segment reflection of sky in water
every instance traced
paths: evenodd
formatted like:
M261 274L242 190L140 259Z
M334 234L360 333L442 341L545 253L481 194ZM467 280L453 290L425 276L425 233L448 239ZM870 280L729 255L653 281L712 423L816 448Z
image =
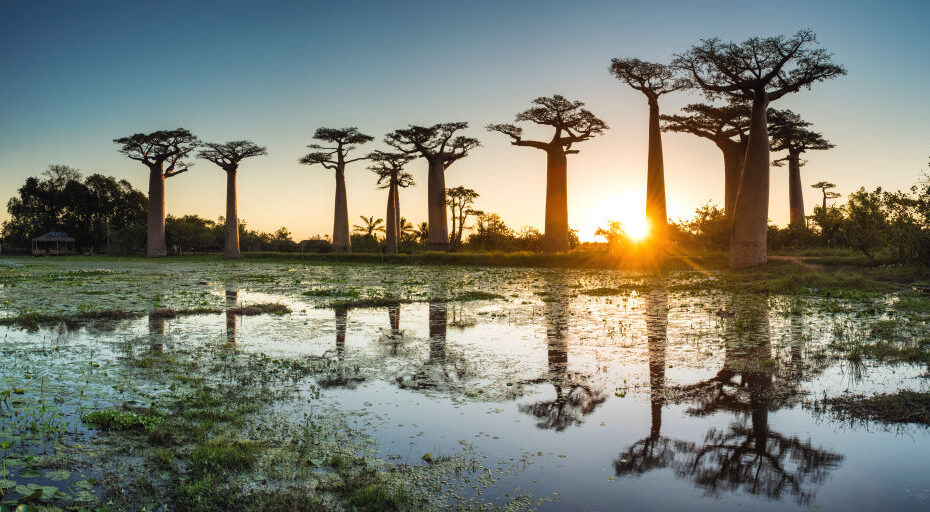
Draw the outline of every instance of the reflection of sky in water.
M370 434L382 455L417 465L423 453L452 454L464 443L476 444L491 469L499 465L503 481L484 494L493 497L518 488L542 497L558 494L559 499L544 508L610 510L615 508L772 509L817 507L826 510L881 508L923 509L930 499L927 453L930 437L924 428L904 427L898 431L837 422L804 409L801 402L820 396L928 387L924 368L907 365L854 367L818 356L836 334L835 323L864 323L852 313L833 315L789 311L789 306L761 298L731 302L726 297L709 295L701 298L653 290L637 295L597 298L556 291L541 301L520 305L501 302L403 304L393 308L339 310L310 309L286 319L240 318L238 348L284 355L322 357L338 361L353 378L329 379L321 400L325 406L355 412L354 424Z
M551 275L517 291L512 301L422 302L372 309L326 309L291 294L217 288L212 292L229 305L284 301L295 313L282 316L215 315L120 322L113 331L96 332L89 327L68 333L5 331L6 340L83 347L99 362L112 361L129 340L144 340L158 350L183 345L235 343L235 350L328 362L317 381L325 388L313 407L353 412L353 424L368 433L383 456L416 465L424 453L449 454L473 443L501 481L484 494L494 498L518 488L540 497L559 496L543 509L595 510L634 509L780 510L813 506L826 510L871 509L925 509L930 503L930 435L926 429L841 423L803 408L802 401L849 391L858 393L930 387L924 368L910 365L857 367L819 356L837 337L861 335L881 313L859 317L853 308L836 314L817 313L818 303L810 300L800 308L786 300L653 290L601 297L586 296ZM110 391L99 404L116 403L120 398ZM298 418L306 406L292 404Z

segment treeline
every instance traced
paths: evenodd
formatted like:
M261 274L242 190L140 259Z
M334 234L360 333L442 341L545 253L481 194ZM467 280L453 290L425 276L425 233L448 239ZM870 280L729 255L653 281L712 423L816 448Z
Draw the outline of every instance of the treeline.
M4 222L0 231L4 243L3 252L26 252L33 237L52 231L63 231L75 238L77 247L81 252L94 253L135 254L145 252L147 231L146 220L148 200L145 194L133 188L128 181L95 173L84 177L80 171L65 165L52 165L39 177L29 177L7 204L10 219ZM224 218L217 222L192 215L177 217L168 215L166 219L166 239L175 253L206 252L221 250L225 242ZM246 251L294 251L298 246L285 227L271 233L250 230L240 219L239 228L240 243Z
M880 256L902 263L911 262L930 264L930 176L926 176L907 191L886 191L879 187L871 191L862 188L850 194L845 202L833 205L827 204L827 198L834 198L839 195L824 190L824 200L803 223L792 223L786 227L768 226L768 249L845 248L859 251L871 261ZM709 203L698 208L692 220L670 223L671 238L677 245L694 249L725 250L730 244L731 221L723 209Z

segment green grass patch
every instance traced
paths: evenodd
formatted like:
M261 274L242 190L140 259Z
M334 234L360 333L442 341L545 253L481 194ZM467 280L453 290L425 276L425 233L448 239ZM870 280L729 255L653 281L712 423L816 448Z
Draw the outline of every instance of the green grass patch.
M82 416L84 422L92 425L101 430L110 431L127 431L134 430L147 432L152 430L158 425L164 421L164 417L154 412L146 414L140 414L132 411L116 410L105 410L93 411Z

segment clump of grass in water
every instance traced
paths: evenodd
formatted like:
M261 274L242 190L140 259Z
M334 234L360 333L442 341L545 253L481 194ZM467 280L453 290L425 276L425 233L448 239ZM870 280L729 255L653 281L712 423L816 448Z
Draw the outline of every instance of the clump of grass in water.
M877 394L870 397L859 395L829 398L817 402L816 407L821 408L828 406L841 417L890 423L914 423L926 425L930 425L930 392L917 392L909 390L903 390L892 394Z
M131 411L113 410L100 410L85 414L82 418L85 423L91 424L102 430L111 431L116 431L139 430L149 432L153 430L156 426L164 421L164 417L153 411L147 414L139 414Z

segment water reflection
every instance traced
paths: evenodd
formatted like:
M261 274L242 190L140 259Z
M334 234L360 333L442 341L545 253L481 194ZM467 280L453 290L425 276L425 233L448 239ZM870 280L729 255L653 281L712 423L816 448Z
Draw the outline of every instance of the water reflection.
M600 390L586 384L584 375L572 374L568 371L568 358L569 346L567 333L570 315L570 297L568 288L563 278L556 274L548 274L547 281L548 294L545 298L544 314L546 325L547 353L548 370L546 379L554 388L555 398L518 406L521 412L530 414L536 418L538 428L562 431L573 425L582 425L584 417L594 411L596 407L606 401L606 395Z
M436 388L446 390L459 390L467 372L467 366L465 358L462 354L450 352L447 345L448 305L444 299L430 299L428 306L428 334L429 352L428 359L411 372L398 375L395 380L400 387L414 389L427 389Z
M164 350L165 346L164 347L166 328L166 320L164 316L153 312L148 313L148 327L150 342L150 348L154 351L160 351Z
M229 288L225 290L226 307L227 305L226 316L226 335L228 343L235 344L237 340L237 316L234 311L238 301L238 288Z
M662 413L666 395L665 376L667 348L668 298L664 283L656 283L644 297L646 331L647 335L650 388L650 415L651 421L649 435L630 446L615 462L616 474L643 473L654 469L667 467L673 461L675 456L671 441L661 435Z
M811 504L816 486L824 480L829 471L839 466L844 456L814 446L810 441L772 431L769 426L769 413L797 403L801 396L800 383L822 369L803 362L803 338L792 332L787 360L782 362L773 358L768 309L763 298L735 306L734 315L724 321L724 365L714 377L705 381L671 390L677 401L695 404L686 411L689 416L705 417L722 412L733 413L734 419L726 429L712 427L707 431L702 442L666 439L659 436L662 403L656 401L654 391L651 435L621 453L615 464L617 474L641 473L660 468L671 467L679 478L688 479L711 495L739 491L778 500L786 493L802 504ZM659 383L652 342L650 335L650 376L654 386Z

